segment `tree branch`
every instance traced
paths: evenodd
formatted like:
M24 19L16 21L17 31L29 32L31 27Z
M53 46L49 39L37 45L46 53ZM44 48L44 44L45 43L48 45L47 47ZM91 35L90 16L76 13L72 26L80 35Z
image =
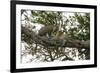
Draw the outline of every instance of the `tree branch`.
M27 37L31 38L33 40L33 44L35 42L36 43L46 47L52 47L50 46L55 47L55 46L58 47L64 47L77 48L82 48L89 49L90 47L90 40L85 41L83 42L79 40L76 40L71 38L63 39L66 40L65 43L63 43L64 41L61 39L55 39L49 38L45 36L42 36L42 37L36 34L34 34L36 33L26 27L22 26L21 27L21 32L26 35L29 35Z

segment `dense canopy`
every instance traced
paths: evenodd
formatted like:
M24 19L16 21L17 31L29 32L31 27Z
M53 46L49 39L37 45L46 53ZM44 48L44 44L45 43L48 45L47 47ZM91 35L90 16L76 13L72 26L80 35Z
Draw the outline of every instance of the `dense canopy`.
M21 40L22 50L21 54L22 56L22 63L24 59L24 56L31 55L31 58L26 62L44 62L59 61L65 61L69 60L73 61L78 60L86 60L90 59L90 14L88 13L71 12L55 11L48 11L30 10L21 10Z

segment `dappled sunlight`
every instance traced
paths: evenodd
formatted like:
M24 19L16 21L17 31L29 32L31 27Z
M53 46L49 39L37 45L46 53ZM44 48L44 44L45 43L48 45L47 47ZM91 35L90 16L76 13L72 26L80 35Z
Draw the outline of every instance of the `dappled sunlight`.
M49 62L70 61L86 60L90 59L90 51L89 47L90 41L89 43L90 37L90 14L88 13L83 13L71 12L67 12L61 11L63 12L57 11L59 12L50 11L26 10L22 10L23 12L21 16L21 27L22 25L21 31L22 29L21 38L21 62L24 63L32 63Z

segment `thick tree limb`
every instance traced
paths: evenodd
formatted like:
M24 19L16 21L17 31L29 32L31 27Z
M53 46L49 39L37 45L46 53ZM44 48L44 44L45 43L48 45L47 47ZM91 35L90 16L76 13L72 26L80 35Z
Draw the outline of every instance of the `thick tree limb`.
M90 47L90 40L85 41L83 42L79 40L71 39L73 38L61 39L55 39L49 38L45 36L42 37L36 34L35 33L35 32L31 31L33 30L30 30L26 27L21 26L21 32L26 35L29 35L27 37L31 38L33 40L33 44L35 41L35 43L40 44L44 46L50 47L48 46L52 47L50 46L63 47L77 48L82 48L89 49ZM65 40L65 41L64 42L64 40Z

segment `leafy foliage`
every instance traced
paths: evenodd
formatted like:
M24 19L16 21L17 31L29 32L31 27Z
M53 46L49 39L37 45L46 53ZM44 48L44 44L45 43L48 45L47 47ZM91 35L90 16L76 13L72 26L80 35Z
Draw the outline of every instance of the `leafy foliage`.
M68 39L74 39L79 40L83 42L89 40L90 40L90 14L88 13L79 13L75 12L71 13L66 12L54 11L46 11L30 10L22 10L22 15L25 19L21 22L25 21L24 22L24 24L22 23L22 26L29 28L30 30L35 32L34 28L35 29L36 29L36 27L32 27L40 24L44 26L44 27L47 26L51 25L55 27L58 27L58 30L54 32L52 32L53 36L49 36L49 38L52 38L57 35L58 32L59 34L59 31L63 31L63 33L67 35ZM54 47L48 46L44 46L40 44L38 44L32 40L30 36L24 33L21 33L22 40L22 44L27 43L27 47L23 47L26 49L23 49L32 53L30 53L33 57L31 62L36 60L37 61L48 62L57 60L61 61L72 60L76 60L77 56L79 61L81 58L82 60L89 59L90 59L90 53L89 55L90 50L88 50L88 51L84 48L79 49L78 47L74 48L65 47L61 47L53 46ZM29 14L26 12L30 12L30 14ZM30 16L30 17L27 16L31 15ZM40 30L36 30L37 31L38 31ZM86 51L83 51L84 50Z

